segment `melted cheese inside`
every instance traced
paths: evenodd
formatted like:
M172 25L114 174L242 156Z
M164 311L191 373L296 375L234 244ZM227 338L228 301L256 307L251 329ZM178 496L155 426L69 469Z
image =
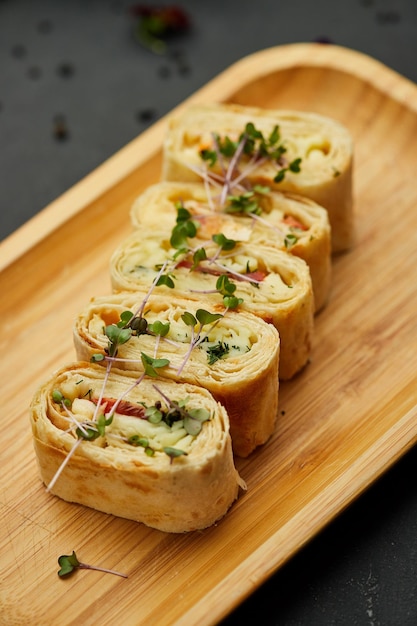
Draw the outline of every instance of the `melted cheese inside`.
M220 319L218 323L204 325L200 332L200 336L204 336L204 340L199 345L199 349L208 353L210 349L220 344L227 345L227 350L222 358L236 357L245 354L250 350L257 339L250 329L242 325L233 327L228 324L227 317L224 321ZM169 309L158 311L146 311L145 317L149 325L157 321L164 323L169 322L169 331L165 337L169 340L184 344L190 344L192 335L191 328L185 324L181 318L182 310L175 310L171 316ZM108 345L108 340L105 334L106 323L98 313L94 313L88 322L88 332L93 339L105 349ZM160 347L160 356L163 357L163 343ZM138 339L135 335L128 341L133 342ZM200 324L196 324L196 333Z
M137 245L133 245L119 260L117 264L117 271L129 281L135 281L135 276L145 278L146 283L150 285L157 275L157 271L164 263L168 262L166 273L171 273L178 290L197 293L206 290L216 291L216 283L218 276L198 271L191 271L186 268L173 268L172 258L175 252L165 240L161 246L161 240L148 238ZM291 299L293 294L281 275L277 273L271 273L255 287L248 280L230 277L236 286L235 297L242 297L246 300L251 297L251 293L256 296L257 301L261 300L272 302L276 301L283 302ZM246 254L242 246L241 251L234 254L227 253L219 256L218 260L229 272L244 276L249 272L260 270L258 259L250 254ZM209 269L216 266L205 261L200 265ZM206 249L209 258L212 251L208 245Z
M190 451L195 436L189 435L185 429L182 420L178 420L170 426L162 421L154 425L148 420L143 418L120 413L116 410L112 423L106 426L104 436L90 442L101 447L110 446L132 450L133 446L128 441L130 437L147 438L149 448L155 451L162 451L166 447L174 447L186 452ZM92 421L96 411L96 404L84 396L90 391L95 397L99 395L100 390L92 390L88 382L78 378L71 377L60 384L59 389L65 398L71 400L71 407L63 414L67 417L72 415L74 422L87 424ZM143 446L138 446L137 451L144 450Z
M200 334L206 338L201 342L198 347L208 353L211 349L221 344L228 347L222 358L236 357L246 353L250 350L255 340L250 330L244 327L234 328L226 327L219 325L215 325L211 327L207 324L207 330L204 326ZM181 320L171 320L170 330L167 336L172 339L181 343L190 343L191 339L191 329L184 324Z

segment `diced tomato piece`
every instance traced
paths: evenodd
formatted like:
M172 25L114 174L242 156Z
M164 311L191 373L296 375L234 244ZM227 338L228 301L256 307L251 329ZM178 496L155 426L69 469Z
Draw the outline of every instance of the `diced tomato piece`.
M292 216L290 215L285 215L282 222L291 227L299 229L304 231L308 230L308 227L304 224Z

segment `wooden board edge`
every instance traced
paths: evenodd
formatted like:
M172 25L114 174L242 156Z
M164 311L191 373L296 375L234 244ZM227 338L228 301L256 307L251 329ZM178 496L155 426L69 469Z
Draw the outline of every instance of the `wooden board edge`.
M286 524L277 531L260 547L231 572L229 576L213 589L176 622L174 626L186 626L197 623L201 626L215 626L246 599L293 556L359 497L379 478L395 464L417 441L417 405L414 405L404 416L387 431L351 465L337 478L337 498L334 497L335 490L333 482L305 506ZM317 520L308 529L307 533L304 529L305 518ZM358 479L361 479L361 487L358 491ZM228 589L233 594L225 593Z

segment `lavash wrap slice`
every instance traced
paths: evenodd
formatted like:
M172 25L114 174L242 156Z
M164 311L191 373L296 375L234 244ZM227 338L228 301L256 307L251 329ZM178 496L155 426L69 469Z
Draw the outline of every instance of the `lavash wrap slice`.
M300 173L288 171L281 182L273 182L278 169L275 164L267 160L248 170L245 179L245 183L268 185L274 189L293 192L310 198L328 211L331 226L332 252L346 251L354 244L353 192L352 188L353 168L353 143L351 135L347 128L337 120L316 113L299 110L273 110L228 103L206 103L191 105L181 113L173 113L169 119L166 136L164 141L162 179L194 182L202 179L199 171L204 166L199 153L203 149L213 149L213 132L223 138L227 136L234 142L244 130L247 123L253 123L267 138L277 124L286 150L284 156L288 164L298 157L302 159ZM223 174L218 162L211 170L216 174Z
M203 529L213 524L224 516L238 495L239 486L243 484L234 466L227 413L208 391L196 386L146 378L137 386L130 390L125 399L137 406L142 402L151 405L162 398L154 388L155 383L172 401L187 398L187 408L204 408L210 412L210 420L204 422L200 433L193 438L180 428L172 432L138 417L116 413L112 423L106 427L105 436L92 441L81 440L50 492L64 500L84 505L100 511L136 521L165 532L180 533ZM98 365L79 362L61 368L39 387L32 400L30 411L34 445L42 480L48 486L77 441L74 434L67 432L69 423L63 410L53 397L54 391L59 390L72 402L70 409L81 420L85 417L81 410L89 397L99 397L106 370ZM163 445L182 447L188 454L172 458L159 449L150 457L144 447L125 443L128 437L141 433L150 440L153 446L162 449ZM112 372L106 385L105 398L118 398L134 380L131 374Z
M163 181L150 186L136 199L131 208L130 214L132 225L137 228L144 224L158 228L161 223L170 228L175 226L178 202L185 207L208 235L220 232L232 239L236 239L258 245L277 247L303 259L309 266L312 282L316 312L320 311L328 301L331 285L331 231L327 210L308 198L288 192L273 191L256 195L261 211L260 215L237 213L227 213L228 206L219 202L221 191L219 187L208 187L202 183L189 183L174 181Z
M245 243L237 243L235 249L221 253L216 259L229 272L220 271L224 275L229 275L236 288L234 296L243 299L237 310L251 313L274 325L280 337L279 379L288 381L307 364L311 353L314 328L314 299L309 268L303 260L271 247L261 247ZM176 250L171 247L170 240L171 231L144 226L130 234L114 251L110 260L110 277L113 291L134 291L139 288L149 288L158 278L161 267L165 267L174 284L173 289L165 284L154 286L153 292L169 299L173 295L199 301L203 308L212 305L220 312L224 311L223 297L216 287L218 276L209 261L201 262L198 269L192 269L180 260L172 261ZM218 246L212 241L204 241L208 260L218 253ZM199 245L199 239L193 238L193 244ZM262 279L256 280L255 275L260 275Z
M279 335L274 326L249 313L231 311L211 324L204 324L198 337L203 341L190 351L192 328L183 321L182 315L190 313L196 317L201 306L199 302L174 296L148 295L142 287L134 292L126 292L93 298L78 314L74 323L74 343L78 359L90 360L96 354L108 355L109 341L105 331L108 325L119 324L123 313L128 311L134 314L144 306L144 313L139 316L145 319L150 329L155 322L169 325L169 332L163 336L155 334L151 331L140 334L133 333L130 339L118 348L116 364L118 368L140 373L144 368L141 358L141 353L169 360L169 365L158 371L161 378L198 385L206 388L225 407L229 417L233 451L236 456L246 457L258 446L264 444L274 432L278 407ZM216 314L216 308L210 303L205 311ZM200 331L200 324L196 323L196 331Z

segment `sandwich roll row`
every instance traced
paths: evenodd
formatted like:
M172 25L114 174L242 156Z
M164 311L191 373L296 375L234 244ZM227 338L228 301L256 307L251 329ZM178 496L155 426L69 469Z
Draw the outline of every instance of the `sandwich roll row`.
M30 407L30 419L40 476L48 492L65 500L141 523L164 532L181 533L204 529L223 518L246 487L235 467L235 457L247 457L271 439L277 422L280 380L302 384L301 372L310 362L314 341L314 318L326 306L331 294L332 254L350 249L353 243L352 171L353 149L348 131L338 122L313 113L297 111L273 111L233 104L212 103L192 106L168 120L160 181L148 187L130 207L131 234L117 245L108 259L112 293L93 297L75 316L73 331L75 361L58 369L35 392Z
M173 381L145 379L137 386L133 375L114 371L105 383L106 370L98 365L80 362L58 371L39 388L32 401L31 414L34 444L42 479L48 486L77 446L61 475L50 488L51 493L69 502L75 502L106 513L137 521L166 532L186 532L210 526L222 517L236 499L241 481L234 466L227 413L202 386L178 384ZM165 395L178 404L184 404L191 426L187 425L186 418L178 411L166 412L160 421L146 416L146 410L159 405ZM94 415L106 415L107 424L100 435L94 438L100 423ZM81 439L76 428L92 432L91 438ZM171 457L180 450L181 456Z

